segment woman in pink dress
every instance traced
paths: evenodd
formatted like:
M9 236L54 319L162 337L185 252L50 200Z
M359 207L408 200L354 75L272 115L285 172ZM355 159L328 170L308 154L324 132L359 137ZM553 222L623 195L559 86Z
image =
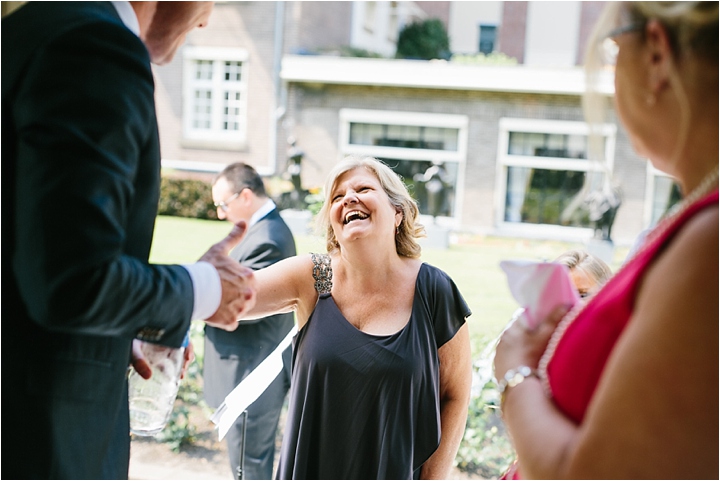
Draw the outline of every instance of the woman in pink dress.
M502 412L519 458L511 477L535 478L718 479L718 228L718 2L626 2L609 4L591 41L615 59L615 107L639 155L649 158L654 166L674 177L681 186L685 199L656 226L637 253L589 301L570 310L559 308L532 332L516 322L505 332L497 349L494 372L503 392Z

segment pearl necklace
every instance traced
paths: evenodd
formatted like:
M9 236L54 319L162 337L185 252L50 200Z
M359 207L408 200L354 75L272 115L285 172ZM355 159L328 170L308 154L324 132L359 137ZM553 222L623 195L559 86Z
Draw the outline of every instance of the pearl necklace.
M718 165L704 177L700 184L694 189L680 202L671 207L645 239L641 247L628 259L624 263L612 277L617 276L634 259L651 245L653 241L664 234L687 209L716 188L719 175ZM545 351L538 364L538 373L547 396L552 397L551 389L549 383L547 368L560 341L568 328L586 306L592 302L593 294L587 303L576 303L560 322L551 336Z

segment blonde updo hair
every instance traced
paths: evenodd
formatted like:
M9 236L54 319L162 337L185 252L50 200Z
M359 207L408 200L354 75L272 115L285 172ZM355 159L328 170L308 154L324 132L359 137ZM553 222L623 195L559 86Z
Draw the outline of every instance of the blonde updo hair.
M590 127L589 149L591 158L603 159L602 139L599 134L600 124L604 121L608 97L601 92L601 72L603 71L602 42L607 34L615 28L629 25L643 26L651 19L657 20L664 26L669 38L673 54L674 66L670 74L681 108L680 140L677 147L678 152L682 147L690 127L691 109L686 89L680 81L679 71L685 59L694 58L702 61L704 66L696 70L697 74L709 74L714 76L715 87L717 84L718 46L718 2L694 1L662 2L652 1L646 2L608 2L588 40L585 57L586 91L583 97L583 107L586 120ZM707 66L715 67L711 73ZM644 36L644 30L640 30L639 34Z
M672 48L676 58L688 55L700 57L718 64L718 2L698 1L681 1L679 2L629 2L626 7L627 16L633 24L643 24L652 18L656 19L665 26L669 35Z
M387 165L372 157L352 155L346 157L333 168L330 172L324 188L324 203L317 217L318 231L326 236L326 246L328 253L340 249L330 221L331 196L339 177L345 173L356 168L365 168L376 176L387 195L391 203L402 215L402 219L395 237L396 249L398 255L410 258L419 258L421 254L421 248L417 240L425 235L425 229L418 221L419 212L416 201L412 198L400 177Z

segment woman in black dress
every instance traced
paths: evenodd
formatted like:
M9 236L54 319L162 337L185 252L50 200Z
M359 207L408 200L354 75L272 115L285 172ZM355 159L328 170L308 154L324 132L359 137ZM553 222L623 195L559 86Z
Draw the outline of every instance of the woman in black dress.
M453 281L444 272L419 260L421 250L416 239L425 232L417 220L419 210L399 177L380 161L367 157L347 157L333 169L326 184L324 205L318 217L325 226L328 254L291 257L257 272L257 303L250 315L254 318L280 312L296 311L299 331L294 341L291 395L278 472L280 479L446 479L449 473L465 428L471 381L471 358L468 329L464 319L471 313Z

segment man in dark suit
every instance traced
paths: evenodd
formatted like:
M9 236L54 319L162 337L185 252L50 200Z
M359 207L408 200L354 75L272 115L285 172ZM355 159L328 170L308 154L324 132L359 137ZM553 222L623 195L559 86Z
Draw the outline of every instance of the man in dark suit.
M130 447L126 374L134 338L175 347L180 345L192 319L207 319L207 323L224 329L236 329L238 319L254 302L252 270L242 268L226 255L242 237L244 225L236 226L229 237L212 247L197 263L186 266L148 264L159 195L160 159L151 62L168 63L190 29L206 25L213 5L202 2L30 2L2 20L2 478L36 478L127 479Z
M296 254L295 242L290 230L281 217L274 203L266 194L262 179L250 165L235 163L226 167L214 181L212 193L219 217L234 223L245 221L248 226L247 235L239 245L230 252L230 256L245 266L257 270ZM251 321L242 321L236 331L229 332L209 326L205 330L204 390L208 404L216 408L222 403L227 394L268 356L285 337L294 325L294 314L288 313ZM271 479L275 450L275 437L281 411L290 382L291 348L283 352L284 369L257 400L248 408L243 479ZM237 477L242 448L243 420L241 416L226 436L232 473Z

